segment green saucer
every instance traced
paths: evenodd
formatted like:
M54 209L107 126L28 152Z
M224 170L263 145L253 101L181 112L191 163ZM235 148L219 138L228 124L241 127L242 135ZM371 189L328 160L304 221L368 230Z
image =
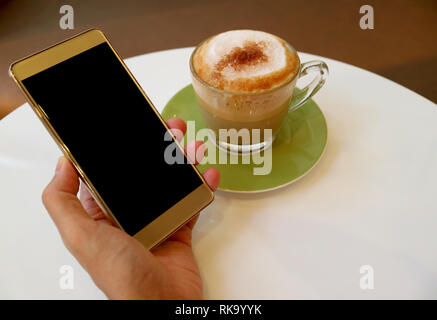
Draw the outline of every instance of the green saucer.
M288 114L272 146L271 154L272 164L270 173L265 175L255 175L253 168L270 167L262 163L257 165L250 159L250 164L243 164L242 156L237 156L239 164L230 164L230 157L223 151L216 147L216 155L219 160L219 152L228 159L227 164L213 164L207 163L198 165L198 169L202 172L211 167L217 168L221 174L219 189L234 192L260 192L275 189L289 184L299 179L315 166L323 153L327 140L327 125L323 114L315 102L311 99L297 110ZM173 96L162 112L163 119L167 120L173 117L178 117L186 121L190 120L195 121L196 132L205 126L199 111L192 85L188 85ZM208 148L212 146L211 142L207 142ZM266 157L265 151L259 156Z

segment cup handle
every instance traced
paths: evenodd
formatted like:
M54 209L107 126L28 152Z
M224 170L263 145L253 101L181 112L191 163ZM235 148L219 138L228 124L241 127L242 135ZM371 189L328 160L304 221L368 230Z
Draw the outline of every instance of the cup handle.
M308 85L301 89L300 93L296 95L293 95L289 109L289 113L297 109L301 106L319 90L324 84L329 73L328 66L322 61L318 60L314 60L301 64L300 71L298 77L299 78L313 72L317 73L315 77Z

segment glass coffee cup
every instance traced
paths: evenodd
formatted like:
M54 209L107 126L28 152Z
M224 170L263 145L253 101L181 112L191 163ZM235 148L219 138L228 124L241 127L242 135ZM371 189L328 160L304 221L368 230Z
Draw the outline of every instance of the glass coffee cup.
M295 65L284 80L271 88L244 92L224 89L209 83L200 76L195 67L194 58L198 52L203 46L216 36L206 39L197 46L190 57L190 67L193 87L202 117L207 127L211 129L212 139L219 148L231 153L244 154L258 152L270 146L276 137L287 114L294 111L300 107L322 87L328 75L328 66L322 61L317 60L301 63L296 50L287 42L275 36L271 35L281 41L286 48L296 61ZM296 83L299 78L310 73L315 73L314 79L310 82L297 94L293 95Z

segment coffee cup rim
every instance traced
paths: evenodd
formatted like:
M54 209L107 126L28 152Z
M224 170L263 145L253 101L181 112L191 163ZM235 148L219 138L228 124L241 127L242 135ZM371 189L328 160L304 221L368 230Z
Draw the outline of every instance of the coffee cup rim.
M273 92L282 88L286 86L296 79L300 72L301 66L301 62L298 53L291 44L284 40L272 34L274 36L278 38L284 42L288 49L295 53L298 59L298 62L292 76L286 81L280 85L268 89L255 92L244 92L232 91L218 88L210 84L201 78L197 73L194 67L193 59L195 54L200 47L205 43L210 40L219 34L214 35L209 37L200 42L195 48L191 54L190 59L190 70L192 75L201 83L214 91L221 93L227 94L247 96L251 96L262 95L268 93Z

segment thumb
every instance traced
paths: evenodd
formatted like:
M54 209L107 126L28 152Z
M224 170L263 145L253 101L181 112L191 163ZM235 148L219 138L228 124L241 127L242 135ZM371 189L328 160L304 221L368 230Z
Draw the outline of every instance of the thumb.
M70 251L75 251L82 243L84 246L92 234L96 227L95 222L88 215L82 206L77 196L79 188L79 178L73 166L69 160L62 156L58 161L54 177L43 192L42 197L43 202L47 210L59 231L62 238L65 244Z

